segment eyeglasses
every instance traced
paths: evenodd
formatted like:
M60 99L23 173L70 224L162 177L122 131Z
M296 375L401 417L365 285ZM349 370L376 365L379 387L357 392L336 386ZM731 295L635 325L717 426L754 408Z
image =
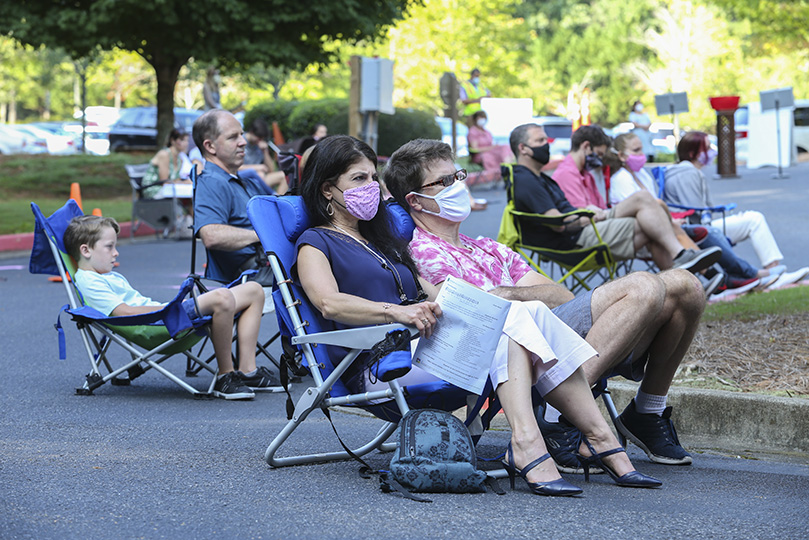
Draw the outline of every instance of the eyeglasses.
M440 185L447 187L451 185L457 181L464 181L467 177L467 172L465 169L461 169L452 174L440 177L437 181L426 184L420 187L419 190L422 190L429 187Z

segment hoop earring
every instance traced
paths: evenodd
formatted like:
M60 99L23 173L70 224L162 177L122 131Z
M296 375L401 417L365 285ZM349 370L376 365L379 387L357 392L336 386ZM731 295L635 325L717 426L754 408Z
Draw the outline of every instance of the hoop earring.
M331 201L329 201L326 206L326 211L327 215L331 217L332 216L334 215L334 210Z

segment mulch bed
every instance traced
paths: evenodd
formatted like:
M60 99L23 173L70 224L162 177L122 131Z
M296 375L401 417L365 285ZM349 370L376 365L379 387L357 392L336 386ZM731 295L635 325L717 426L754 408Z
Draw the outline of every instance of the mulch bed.
M769 392L784 391L792 395L809 396L809 312L793 315L770 315L754 321L738 321L702 322L693 343L684 361L678 378L683 380L714 377L722 383L750 392Z

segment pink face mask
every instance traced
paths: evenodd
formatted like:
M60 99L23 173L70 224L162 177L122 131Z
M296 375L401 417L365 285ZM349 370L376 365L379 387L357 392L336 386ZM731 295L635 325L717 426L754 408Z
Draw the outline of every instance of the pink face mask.
M712 149L710 149L706 152L704 152L699 155L698 158L699 163L705 166L709 164L714 158L718 154Z
M627 156L626 160L626 164L629 169L634 172L638 172L645 165L647 161L646 155L642 154L632 154Z
M354 216L363 221L369 221L377 214L380 201L380 186L376 181L372 181L362 186L348 189L344 191L337 188L343 194L346 210Z

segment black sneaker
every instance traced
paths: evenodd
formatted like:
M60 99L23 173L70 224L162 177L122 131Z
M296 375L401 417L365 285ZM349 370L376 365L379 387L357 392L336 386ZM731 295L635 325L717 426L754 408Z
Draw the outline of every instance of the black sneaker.
M237 372L243 384L255 391L280 392L284 390L278 377L267 368L263 366L257 368L256 373L251 376L248 376L241 372Z
M695 273L707 268L717 262L721 259L722 251L720 247L713 246L702 250L684 249L673 261L673 268L680 268Z
M582 434L580 430L561 417L559 423L551 423L544 420L544 408L539 408L537 415L537 421L548 451L554 460L559 471L570 474L583 474L584 470L576 455L582 441ZM603 472L600 468L591 467L590 474L597 474Z
M240 376L235 372L229 372L217 379L214 385L213 392L214 396L229 400L236 400L253 399L255 395L242 381Z
M631 441L642 449L653 462L670 465L687 465L692 463L692 457L680 444L673 423L670 419L672 407L667 407L661 416L654 414L642 414L637 412L634 398L615 422L617 429Z

